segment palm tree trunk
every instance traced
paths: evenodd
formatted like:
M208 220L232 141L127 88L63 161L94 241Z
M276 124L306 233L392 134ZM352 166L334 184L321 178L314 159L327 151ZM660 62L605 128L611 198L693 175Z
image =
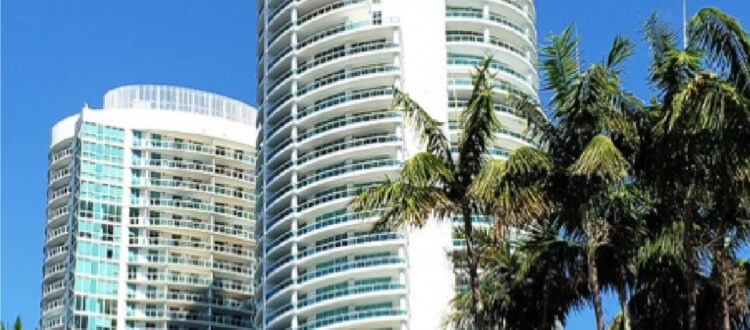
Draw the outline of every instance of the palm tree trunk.
M621 267L621 275L622 283L617 287L618 293L618 297L622 315L622 320L620 330L624 330L629 329L629 319L627 301L627 295L625 285L626 281L627 283L625 272Z
M684 200L685 233L683 241L683 251L685 260L687 267L686 272L686 286L688 297L688 319L687 330L697 330L697 314L696 310L697 306L697 294L695 284L695 267L693 259L693 247L691 243L692 239L693 214L692 207L692 194L693 186L692 184L687 187L685 202Z
M589 288L592 294L592 303L594 307L597 327L598 330L605 330L605 324L603 312L598 274L595 257L595 245L589 247L587 264L588 262L589 280Z
M483 319L481 316L483 309L483 305L480 296L478 278L477 262L474 250L473 227L471 216L472 216L471 209L467 206L463 206L462 210L464 222L464 234L466 241L467 267L468 269L472 303L472 312L474 316L474 325L476 329L484 329Z
M718 262L719 280L721 281L720 286L721 311L722 321L722 330L731 330L731 322L729 296L729 274L730 269L729 264L729 259L727 254L725 240L726 232L726 228L723 221L720 224L717 235L720 239L717 245L716 257Z

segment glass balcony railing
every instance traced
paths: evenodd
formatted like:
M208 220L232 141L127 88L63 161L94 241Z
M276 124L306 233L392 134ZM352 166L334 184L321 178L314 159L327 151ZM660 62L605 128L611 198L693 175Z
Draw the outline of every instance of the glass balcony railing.
M60 160L71 156L72 154L72 150L68 148L62 150L57 152L50 156L50 163L54 163Z
M456 31L446 31L446 41L449 42L487 43L507 50L527 60L531 60L530 54L515 46L494 37L490 37L490 40L486 40L482 34L477 34L472 32Z
M297 308L300 308L321 302L337 298L368 293L379 292L384 291L403 290L407 287L403 284L393 283L378 283L380 284L362 285L333 291L315 295L314 297L300 300L297 304Z
M343 24L326 29L307 37L300 40L297 45L298 49L301 49L315 42L326 38L330 36L334 35L348 31L357 29L374 25L371 20L367 20L356 22Z
M273 205L274 202L280 197L291 191L294 187L295 186L291 184L287 184L287 185L283 187L275 192L271 194L269 194L268 201L268 206Z
M380 217L385 210L372 210L374 211L360 212L350 212L326 218L298 229L296 235L299 236L324 228L334 225L354 221L361 221L365 219L376 217Z
M487 153L493 156L508 157L509 157L511 152L509 150L502 148L495 147L492 147L488 148ZM458 149L455 145L450 147L450 151L453 153L458 153Z
M373 160L338 166L327 169L306 177L298 182L297 187L301 188L324 179L349 173L368 170L378 168L400 166L401 162L397 160L387 159L382 159L378 160Z
M402 118L401 112L391 111L383 111L381 112L377 112L351 116L328 122L318 125L299 134L298 141L303 141L309 138L334 129L351 125L385 119Z
M250 231L236 228L228 226L197 222L197 221L178 220L167 218L130 218L130 224L136 226L165 227L180 228L200 230L225 234L251 240L254 239L254 233Z
M279 129L292 122L293 118L290 114L280 119L272 126L268 129L269 138L270 137L275 135L275 134Z
M492 82L492 87L509 93L517 95L523 98L525 97L536 98L519 89L504 81L498 81L496 80ZM448 84L449 88L452 86L473 86L471 79L465 78L456 78L452 79L448 79Z
M294 305L290 303L288 303L269 312L267 318L267 323L270 323L269 324L274 321L279 316L294 309Z
M498 128L493 130L494 133L509 136L523 141L536 146L536 141L535 141L527 136L504 128ZM448 122L450 130L460 130L459 123L456 121L452 120Z
M299 330L310 330L325 327L334 324L367 319L384 317L405 316L407 315L406 310L400 309L393 309L390 308L386 309L382 309L359 311L355 311L343 314L335 315L319 319L303 324L298 327Z
M271 228L272 227L281 220L292 213L292 209L286 209L286 210L278 214L270 219L267 223L267 228Z
M177 188L201 192L212 193L220 195L244 200L250 202L255 202L255 195L250 192L238 189L215 185L182 180L160 179L152 179L136 181L131 184L136 185L141 185L155 187L164 187Z
M404 239L404 236L396 233L380 233L378 234L374 234L351 237L304 249L297 253L296 259L300 259L326 251L337 248L347 246L353 246L376 242L380 242L387 241Z
M448 8L446 11L446 17L458 17L475 18L488 20L502 25L517 32L525 37L530 41L534 42L529 32L518 24L517 24L503 16L495 13L489 13L489 17L485 17L483 12L481 9L465 8Z
M270 45L274 43L280 36L286 32L295 25L294 22L290 21L279 28L273 33L269 36L268 40L269 40L268 44Z
M301 73L318 66L342 57L370 52L374 52L386 49L400 48L399 44L391 42L374 42L356 46L351 48L332 51L325 51L311 59L298 65L298 72Z
M237 152L220 147L210 146L194 143L154 140L141 140L140 143L134 143L134 148L145 148L156 149L173 150L181 152L189 152L213 156L236 160L249 164L255 164L256 158L248 153L246 152Z
M302 87L301 86L296 95L301 96L317 89L321 88L339 81L351 79L366 76L379 74L389 72L396 72L400 70L399 66L389 65L376 65L378 66L373 66L354 69L349 71L338 73L324 77Z
M145 166L169 169L174 169L196 171L212 174L215 174L248 182L254 182L254 176L247 172L227 168L218 166L215 167L211 165L198 162L181 161L177 161L166 159L152 159L147 161L140 161L134 160L132 164L135 166Z
M289 101L294 97L294 93L291 93L287 94L283 97L268 106L269 112L268 110L268 115L269 117L284 104Z
M289 160L269 173L269 182L273 182L279 174L280 174L292 167L292 166L296 163L291 160Z
M298 279L298 283L301 283L332 274L343 272L350 270L374 267L386 265L395 265L406 264L406 259L399 257L380 257L382 258L377 258L361 260L357 260L321 268L301 275Z
M289 70L282 75L272 81L268 84L268 88L269 94L273 93L273 92L277 86L278 86L285 81L289 79L293 75L293 71Z
M364 0L345 0L341 1L337 1L333 3L324 6L316 9L308 13L301 16L298 21L298 25L301 25L319 16L324 14L338 9L345 6L364 2Z
M272 68L280 61L288 55L294 50L294 46L288 46L282 50L276 55L270 58L269 66L269 69Z
M517 110L508 106L501 104L494 104L494 109L496 112L500 112L504 113L511 114L518 117L523 117L523 114ZM455 109L461 109L467 107L469 101L465 100L451 100L447 103L449 107Z
M323 156L343 150L353 149L354 148L376 144L380 144L400 142L402 140L400 137L393 135L384 135L380 136L376 136L352 139L352 140L341 142L323 146L301 155L297 162L298 166Z
M273 296L277 293L287 288L296 283L293 279L289 278L289 279L283 281L278 284L271 286L266 294L266 299L268 299Z
M297 212L301 212L313 207L332 201L340 199L353 197L358 195L368 187L376 185L371 183L371 185L352 188L341 189L341 190L336 189L332 189L331 192L318 195L312 198L300 203L297 208Z
M449 54L447 64L450 65L464 65L476 67L481 65L483 58L475 56L469 55L457 55ZM521 73L507 65L497 61L492 61L490 64L490 68L499 71L507 73L515 77L520 79L525 82L531 84L533 83L530 76L521 74Z
M385 96L392 96L394 91L391 87L381 87L372 89L355 91L353 92L347 92L327 98L305 108L297 114L297 119L303 118L317 112L336 106L344 103L356 101L364 99L375 98Z
M288 138L283 141L279 143L268 152L268 158L269 162L276 156L278 152L290 146L293 142L292 138Z
M269 22L273 21L276 16L282 11L294 2L296 2L299 0L287 0L281 3L273 9L269 10L268 18L268 22Z

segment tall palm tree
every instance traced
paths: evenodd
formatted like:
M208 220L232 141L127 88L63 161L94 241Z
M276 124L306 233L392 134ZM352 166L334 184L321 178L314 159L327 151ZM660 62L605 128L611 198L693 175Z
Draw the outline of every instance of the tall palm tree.
M594 307L597 329L604 330L605 326L601 297L602 284L598 263L604 248L612 245L612 238L616 224L611 221L612 192L627 185L632 154L637 144L636 130L629 116L640 108L640 102L621 87L619 75L623 61L632 54L634 44L622 37L616 38L604 62L591 64L584 69L580 67L576 52L579 43L573 36L573 28L569 27L559 35L552 36L542 50L542 66L546 75L545 87L552 95L548 110L549 118L541 115L540 106L523 99L518 106L528 119L531 131L545 148L523 147L515 150L506 162L494 159L479 175L483 184L478 187L476 194L489 193L482 200L487 200L499 219L513 219L519 224L529 223L538 225L545 222L557 225L559 239L579 243L580 258L585 259L590 302ZM543 206L529 209L531 205Z
M686 50L678 50L674 32L665 24L658 21L655 16L647 22L645 32L653 53L651 80L660 92L658 102L655 108L659 118L654 127L653 144L647 147L650 160L645 162L643 177L654 183L654 188L661 197L659 212L664 218L661 226L654 228L658 233L644 249L645 258L671 258L682 273L685 284L687 329L699 328L698 307L701 294L710 292L698 284L707 281L699 266L707 262L715 265L723 303L721 329L731 329L728 279L733 251L728 243L735 237L740 243L747 240L747 224L738 220L746 210L741 201L747 194L746 186L737 182L737 175L748 162L750 151L746 145L737 142L748 138L748 102L742 91L747 82L742 62L737 57L747 56L747 38L743 31L734 38L730 34L737 32L738 24L715 9L704 9L692 20L690 42ZM717 74L703 68L702 63L709 67L736 71ZM716 40L728 45L716 45Z
M475 316L474 324L477 329L486 328L479 315L485 310L480 296L472 217L479 209L479 203L468 193L475 184L475 179L490 158L488 150L493 140L493 133L500 125L494 114L493 95L493 76L490 72L491 59L487 57L472 75L473 89L465 109L460 116L459 124L462 131L455 154L451 149L449 140L444 131L444 124L434 119L419 104L403 91L395 91L393 106L401 110L424 144L425 150L412 156L404 163L398 177L364 191L352 201L351 206L356 210L386 209L375 226L397 228L405 226L421 227L429 217L446 218L461 215L464 221L462 233L466 240L466 260L471 296L471 313Z

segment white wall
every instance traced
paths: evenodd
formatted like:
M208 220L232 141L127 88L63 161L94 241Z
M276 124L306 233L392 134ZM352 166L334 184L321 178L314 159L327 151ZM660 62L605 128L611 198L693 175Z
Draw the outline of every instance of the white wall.
M403 75L402 88L437 120L445 123L448 117L447 66L447 51L445 43L445 0L383 0L383 16L398 16L401 24L402 64ZM446 252L451 248L452 221L436 221L432 218L424 228L408 230L408 273L410 329L438 329L450 310L450 302L454 295L454 284L453 265ZM406 141L406 157L422 150L414 134L408 129L403 134Z

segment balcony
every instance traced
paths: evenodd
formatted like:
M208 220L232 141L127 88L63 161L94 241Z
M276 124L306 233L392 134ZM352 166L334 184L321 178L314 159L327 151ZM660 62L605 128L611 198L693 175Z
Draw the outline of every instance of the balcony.
M378 310L356 311L327 317L320 319L316 319L298 327L299 330L311 330L330 326L334 324L349 322L354 322L372 319L393 318L391 317L405 318L407 314L406 310L400 309L376 309Z
M402 141L401 137L394 135L383 135L381 136L376 136L360 138L356 138L348 141L340 142L322 146L301 155L297 162L298 166L324 156L343 151L373 145L381 144L398 143Z

